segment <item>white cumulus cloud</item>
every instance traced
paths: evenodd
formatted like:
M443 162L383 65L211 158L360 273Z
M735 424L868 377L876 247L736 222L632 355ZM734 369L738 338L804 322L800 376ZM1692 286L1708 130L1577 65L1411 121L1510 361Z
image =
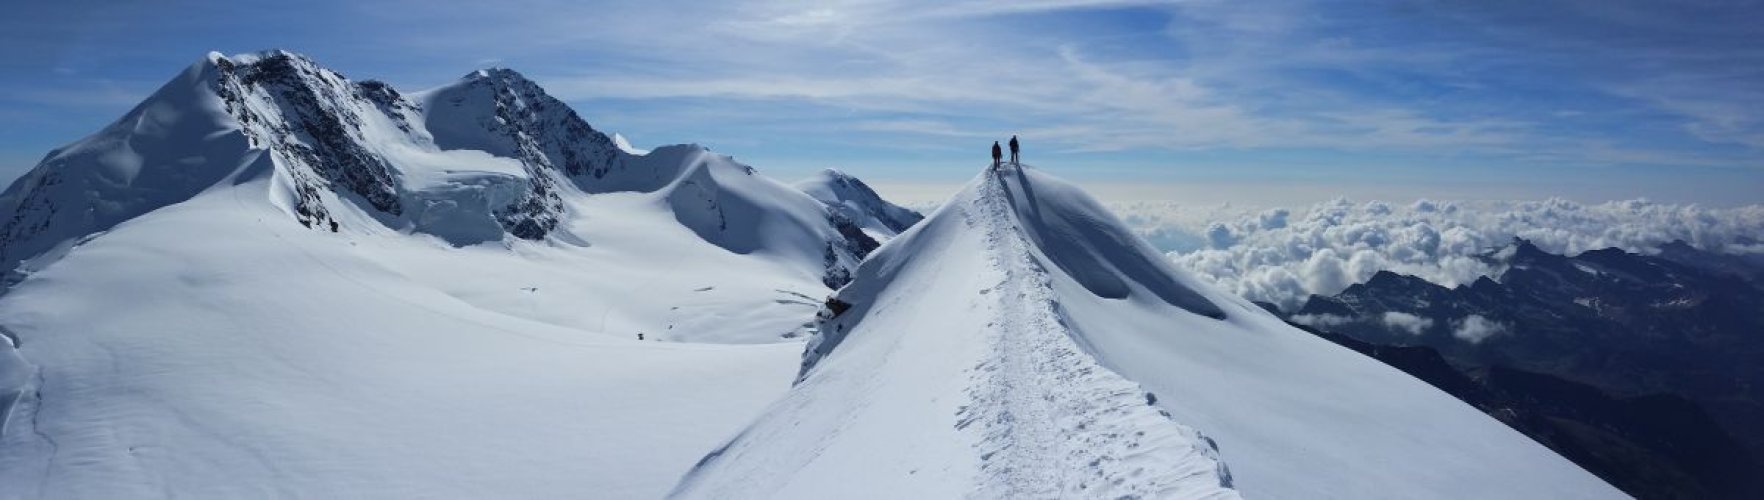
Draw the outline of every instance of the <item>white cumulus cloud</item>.
M1462 340L1472 343L1479 343L1487 338L1507 332L1509 328L1505 324L1473 314L1453 323L1453 335Z
M1420 335L1426 330L1434 326L1435 320L1408 313L1394 311L1384 312L1381 319L1383 324L1392 329L1404 331L1412 335Z
M1764 251L1764 206L1754 205L1727 208L1658 203L1643 199L1587 204L1560 199L1537 201L1449 201L1422 199L1411 203L1365 202L1337 199L1301 209L1183 206L1179 204L1136 202L1113 205L1123 218L1179 266L1249 299L1273 303L1291 311L1313 294L1332 295L1383 270L1413 275L1447 286L1465 285L1485 276L1498 278L1503 269L1479 257L1509 244L1515 238L1525 238L1547 251L1571 255L1590 250L1612 247L1647 253L1672 240L1682 240L1705 250L1734 253Z

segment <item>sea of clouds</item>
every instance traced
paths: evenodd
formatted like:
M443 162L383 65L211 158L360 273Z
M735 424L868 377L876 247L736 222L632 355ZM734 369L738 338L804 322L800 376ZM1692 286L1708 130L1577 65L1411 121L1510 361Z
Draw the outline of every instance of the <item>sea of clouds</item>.
M1438 201L1422 199L1406 204L1338 199L1301 209L1235 209L1229 206L1195 207L1163 202L1112 203L1111 208L1182 268L1252 300L1271 302L1290 312L1312 294L1332 295L1383 270L1413 275L1447 286L1467 284L1484 275L1498 279L1499 269L1478 256L1508 245L1516 238L1525 238L1546 251L1570 255L1611 246L1634 252L1652 252L1665 243L1680 239L1702 249L1730 253L1764 253L1764 205L1723 208L1657 203L1643 199L1592 204L1556 199L1540 201ZM1485 325L1456 325L1468 337L1481 338L1494 333ZM1393 324L1416 329L1419 318L1384 318Z

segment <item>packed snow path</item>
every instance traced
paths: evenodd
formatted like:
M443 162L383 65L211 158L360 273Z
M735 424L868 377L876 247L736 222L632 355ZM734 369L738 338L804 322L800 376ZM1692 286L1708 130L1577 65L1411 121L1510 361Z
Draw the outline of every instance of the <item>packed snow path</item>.
M1155 399L1138 386L1103 367L1077 343L1063 319L1046 270L1034 259L1003 187L995 180L951 201L942 226L923 230L958 236L945 251L924 255L926 268L903 272L901 293L883 295L865 324L869 329L839 347L840 353L818 368L765 419L709 457L675 491L681 497L734 498L857 496L867 497L1078 498L1237 498L1212 442L1150 404ZM850 327L835 320L822 327L841 330ZM955 299L954 290L964 290L968 300Z
M990 272L1000 280L999 285L983 291L991 317L979 338L986 343L990 355L971 371L970 403L959 412L958 428L978 433L982 478L976 498L1056 498L1078 496L1090 498L1184 497L1235 498L1226 469L1209 440L1151 405L1155 397L1101 365L1077 344L1061 317L1048 274L1030 255L1015 217L1011 217L1001 182L988 182L968 217L964 222L986 236Z

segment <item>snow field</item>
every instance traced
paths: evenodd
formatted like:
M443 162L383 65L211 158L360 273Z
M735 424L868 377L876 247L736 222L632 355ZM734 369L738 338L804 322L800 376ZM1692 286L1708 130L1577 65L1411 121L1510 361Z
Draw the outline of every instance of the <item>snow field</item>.
M40 369L34 390L15 408L0 438L0 498L483 497L659 497L704 453L730 435L788 387L800 343L747 346L643 342L548 324L476 306L382 264L402 254L376 237L320 234L289 223L269 204L249 202L264 186L245 183L238 199L221 189L129 222L75 249L0 299L0 320L21 339L19 355Z

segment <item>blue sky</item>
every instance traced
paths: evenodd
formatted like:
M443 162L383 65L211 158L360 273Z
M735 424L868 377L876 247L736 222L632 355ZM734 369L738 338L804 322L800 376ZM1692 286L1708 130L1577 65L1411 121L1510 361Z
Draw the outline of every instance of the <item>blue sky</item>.
M990 141L1021 133L1028 161L1097 187L1109 197L1296 205L1341 195L1399 201L1417 197L1530 199L1555 195L1587 202L1638 197L1718 205L1764 203L1764 2L1700 0L1669 2L1628 0L1182 1L1047 0L955 2L946 1L590 2L523 0L493 2L125 2L77 0L15 3L0 20L0 178L11 179L51 149L98 129L210 49L230 54L278 47L301 52L355 79L382 79L408 91L438 86L482 66L517 68L568 102L599 128L623 133L639 146L697 141L788 180L826 166L846 169L905 197L932 197L982 167Z

